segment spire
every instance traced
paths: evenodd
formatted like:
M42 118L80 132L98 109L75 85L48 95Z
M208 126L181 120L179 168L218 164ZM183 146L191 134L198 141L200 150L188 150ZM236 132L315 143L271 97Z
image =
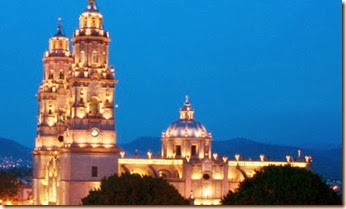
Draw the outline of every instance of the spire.
M52 56L61 56L65 57L66 56L70 56L69 47L69 39L64 35L62 25L61 23L62 19L60 16L58 19L58 25L56 34L49 39L49 49L45 55L45 57Z
M55 36L66 36L63 34L62 23L61 25L62 18L60 17L58 17L58 25L57 32Z

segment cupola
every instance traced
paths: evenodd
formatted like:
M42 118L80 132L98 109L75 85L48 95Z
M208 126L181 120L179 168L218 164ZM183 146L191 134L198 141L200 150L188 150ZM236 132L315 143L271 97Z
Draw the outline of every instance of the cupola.
M180 114L180 118L169 125L167 129L162 133L162 156L165 158L173 158L171 157L179 158L184 157L197 158L203 158L206 156L210 157L211 151L211 139L212 141L211 133L207 131L204 125L198 121L194 119L194 110L191 105L189 101L188 96L187 96L183 107L179 109Z
M103 29L102 24L103 18L102 14L98 11L95 0L88 0L89 3L88 4L87 8L81 15L79 19L80 21L80 28L83 29L98 29L102 30Z
M58 21L57 33L53 36L53 37L49 39L49 49L46 53L45 55L46 57L57 56L70 56L69 43L69 39L64 35L62 26L61 22L61 18L59 16Z

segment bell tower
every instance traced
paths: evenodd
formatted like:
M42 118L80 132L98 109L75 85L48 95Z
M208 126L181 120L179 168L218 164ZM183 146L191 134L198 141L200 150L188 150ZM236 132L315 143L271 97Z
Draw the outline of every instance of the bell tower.
M43 75L43 79L39 87L37 96L38 100L38 115L37 134L35 142L35 149L33 152L33 162L34 166L33 173L33 193L35 204L58 204L59 185L60 177L59 150L63 145L63 136L68 127L68 119L70 114L67 75L73 60L69 48L69 39L64 35L61 23L61 18L59 18L57 33L49 39L49 48L45 53L43 59L44 66Z
M98 10L94 0L88 0L87 8L79 17L79 27L75 31L72 38L73 53L69 52L69 40L63 33L60 18L58 26L57 34L49 40L49 48L44 57L44 77L37 96L39 101L38 130L34 153L34 185L33 191L35 204L52 205L76 205L81 204L81 198L85 197L91 189L98 187L102 178L112 175L117 172L117 161L119 150L116 145L116 137L114 107L114 95L116 82L114 68L110 67L108 55L110 38L108 32L103 29L103 16Z
M70 147L103 147L110 148L115 147L116 140L114 112L114 92L116 83L114 69L108 65L108 55L110 38L108 32L103 29L102 22L102 16L97 9L94 1L89 0L88 8L81 14L79 21L79 28L75 31L72 39L73 45L73 51L74 59L68 81L69 86L69 90L71 94L71 108L70 137L66 140Z

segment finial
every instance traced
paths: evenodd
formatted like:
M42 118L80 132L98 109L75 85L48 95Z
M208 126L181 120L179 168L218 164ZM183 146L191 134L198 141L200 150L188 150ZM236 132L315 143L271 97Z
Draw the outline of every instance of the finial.
M95 3L96 0L88 0L89 4L88 5L88 10L97 10Z
M58 22L57 35L63 35L62 30L62 24L61 26L62 18L60 17L58 17Z
M185 107L189 107L190 105L189 101L189 97L187 94L185 97L186 99L184 105Z

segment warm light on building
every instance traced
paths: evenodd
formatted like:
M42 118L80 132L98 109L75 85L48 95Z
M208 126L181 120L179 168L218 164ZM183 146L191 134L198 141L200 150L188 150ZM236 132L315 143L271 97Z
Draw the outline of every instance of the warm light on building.
M39 109L38 114L37 134L33 155L34 160L33 173L33 198L29 200L29 205L81 205L81 198L86 196L90 190L99 188L101 179L115 173L119 174L127 172L164 178L177 189L180 194L186 198L192 198L195 205L219 205L221 198L225 196L229 190L235 190L241 181L254 175L256 170L269 165L288 165L302 167L308 167L312 161L311 156L305 156L305 162L294 162L289 155L285 161L280 162L266 161L263 153L257 161L246 161L237 154L233 157L222 156L216 153L212 153L212 135L205 126L194 118L195 111L187 95L183 106L179 110L179 117L168 126L161 136L161 156L155 156L150 150L143 154L143 158L139 158L137 151L134 158L125 158L125 152L117 147L117 142L115 126L115 109L119 106L114 104L116 79L115 74L115 69L109 65L109 32L103 29L103 15L98 11L94 0L88 0L87 9L79 16L79 28L74 31L72 39L72 50L70 50L70 40L63 33L60 17L58 21L57 33L48 40L48 48L43 57L43 77L37 95Z
M335 185L331 188L335 191L336 191L340 188L336 185Z
M117 172L117 158L120 150L116 147L116 136L114 116L114 95L116 82L114 68L109 66L109 33L103 29L103 18L93 0L88 0L87 8L79 17L79 28L75 30L72 39L72 50L70 50L70 38L66 37L62 30L61 18L58 19L58 25L56 34L48 40L48 48L43 57L43 78L37 94L39 108L37 134L34 151L33 182L33 205L79 205L81 197L86 196L89 190L95 188L95 181L98 185L102 177L111 175Z
M240 160L240 154L235 154L235 160L229 160L227 156L220 157L216 152L211 155L210 143L212 138L207 137L203 137L197 129L202 129L207 133L206 128L200 123L193 118L193 114L187 114L191 111L194 111L187 99L183 107L180 110L180 119L169 125L166 131L162 132L162 147L160 159L155 159L147 154L147 158L125 158L123 155L118 161L118 169L120 173L124 172L137 173L144 175L156 176L165 178L186 198L191 198L192 192L195 205L220 205L221 198L227 194L229 190L235 190L238 186L240 182L246 178L251 177L263 166L274 165L279 166L288 165L300 167L308 167L308 162L264 161L265 155L261 154L258 161L250 161ZM188 127L186 124L194 124Z
M237 154L235 156L236 161L239 161L240 156L241 155Z

